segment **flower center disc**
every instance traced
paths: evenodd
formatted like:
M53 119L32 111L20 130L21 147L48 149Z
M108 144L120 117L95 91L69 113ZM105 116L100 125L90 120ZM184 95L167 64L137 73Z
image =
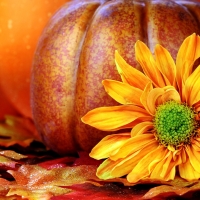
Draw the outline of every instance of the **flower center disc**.
M193 110L187 106L174 101L169 101L167 102L157 107L157 108L154 121L154 125L156 132L156 137L158 138L159 142L166 146L171 145L175 147L182 144L186 144L190 143L190 138L194 135L195 125L195 114Z

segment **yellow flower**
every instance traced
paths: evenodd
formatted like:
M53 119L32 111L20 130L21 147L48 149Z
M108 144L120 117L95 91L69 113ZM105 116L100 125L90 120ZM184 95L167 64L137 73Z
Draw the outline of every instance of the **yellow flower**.
M199 118L200 106L200 66L193 69L194 63L200 56L200 36L193 34L186 38L181 46L177 55L176 64L167 50L159 44L155 46L155 58L146 45L142 41L137 41L135 45L136 59L140 64L144 72L144 74L126 63L116 50L115 59L118 72L121 76L122 82L111 80L104 80L103 84L108 94L120 104L119 106L97 108L87 113L82 119L83 122L101 130L108 131L112 131L124 129L124 133L109 135L102 139L91 151L90 156L96 159L107 159L97 168L97 176L102 179L110 179L127 175L127 181L134 183L146 178L162 180L166 181L174 179L176 174L189 181L195 180L200 178L200 122Z

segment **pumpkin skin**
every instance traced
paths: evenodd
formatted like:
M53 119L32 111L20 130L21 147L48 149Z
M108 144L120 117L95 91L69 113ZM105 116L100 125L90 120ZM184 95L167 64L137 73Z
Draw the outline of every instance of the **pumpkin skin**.
M106 93L101 83L103 79L109 79L120 80L114 61L114 53L117 49L119 52L129 64L141 70L135 59L134 44L139 39L146 43L153 53L155 44L159 43L169 50L174 59L181 44L186 37L194 32L200 33L199 21L200 19L200 4L196 2L178 1L151 1L113 0L109 1L87 0L81 2L75 1L65 4L52 18L42 34L38 44L33 63L31 86L31 102L35 124L46 145L55 151L62 155L67 154L72 154L79 150L90 151L95 144L106 135L111 133L97 130L81 122L81 117L91 110L97 107L103 106L118 105Z
M1 96L0 105L0 119L2 119L5 114L16 114L17 112L26 117L32 118L32 114L30 104L30 82L32 62L33 57L38 40L47 22L57 9L59 9L68 0L36 0L32 1L26 0L20 0L20 2L15 0L1 0L0 3L0 92Z

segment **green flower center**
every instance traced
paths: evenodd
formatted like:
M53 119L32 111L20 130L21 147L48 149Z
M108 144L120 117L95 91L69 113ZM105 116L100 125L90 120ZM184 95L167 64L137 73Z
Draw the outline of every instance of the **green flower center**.
M182 144L189 144L192 136L194 136L195 132L196 125L195 116L195 112L189 107L183 104L173 101L169 101L164 104L160 105L157 107L154 121L154 127L156 131L156 136L159 142L164 145L166 146L171 145L175 147Z

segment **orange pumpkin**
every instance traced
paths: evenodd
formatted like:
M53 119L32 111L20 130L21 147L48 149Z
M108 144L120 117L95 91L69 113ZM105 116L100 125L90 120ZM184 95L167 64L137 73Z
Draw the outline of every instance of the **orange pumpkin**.
M49 19L57 9L61 7L67 0L20 0L20 2L15 0L1 0L0 3L0 92L1 96L0 105L0 118L2 118L4 114L12 114L16 113L15 109L16 110L23 115L27 117L32 117L30 105L30 76L31 72L32 60L38 39L44 27Z
M31 88L31 97L34 121L38 130L47 146L61 154L73 153L80 149L88 151L103 137L109 133L97 130L82 123L80 119L84 115L91 109L102 106L117 105L106 93L101 83L103 79L112 79L119 80L120 78L117 72L114 60L114 53L117 49L129 64L139 69L140 68L135 59L134 44L138 39L144 41L150 48L153 52L155 44L159 43L169 50L173 56L175 58L180 45L186 37L194 32L200 34L200 3L189 1L171 1L113 0L109 1L93 0L85 0L80 2L76 1L65 4L51 19L44 31L41 37L35 54L33 66Z

